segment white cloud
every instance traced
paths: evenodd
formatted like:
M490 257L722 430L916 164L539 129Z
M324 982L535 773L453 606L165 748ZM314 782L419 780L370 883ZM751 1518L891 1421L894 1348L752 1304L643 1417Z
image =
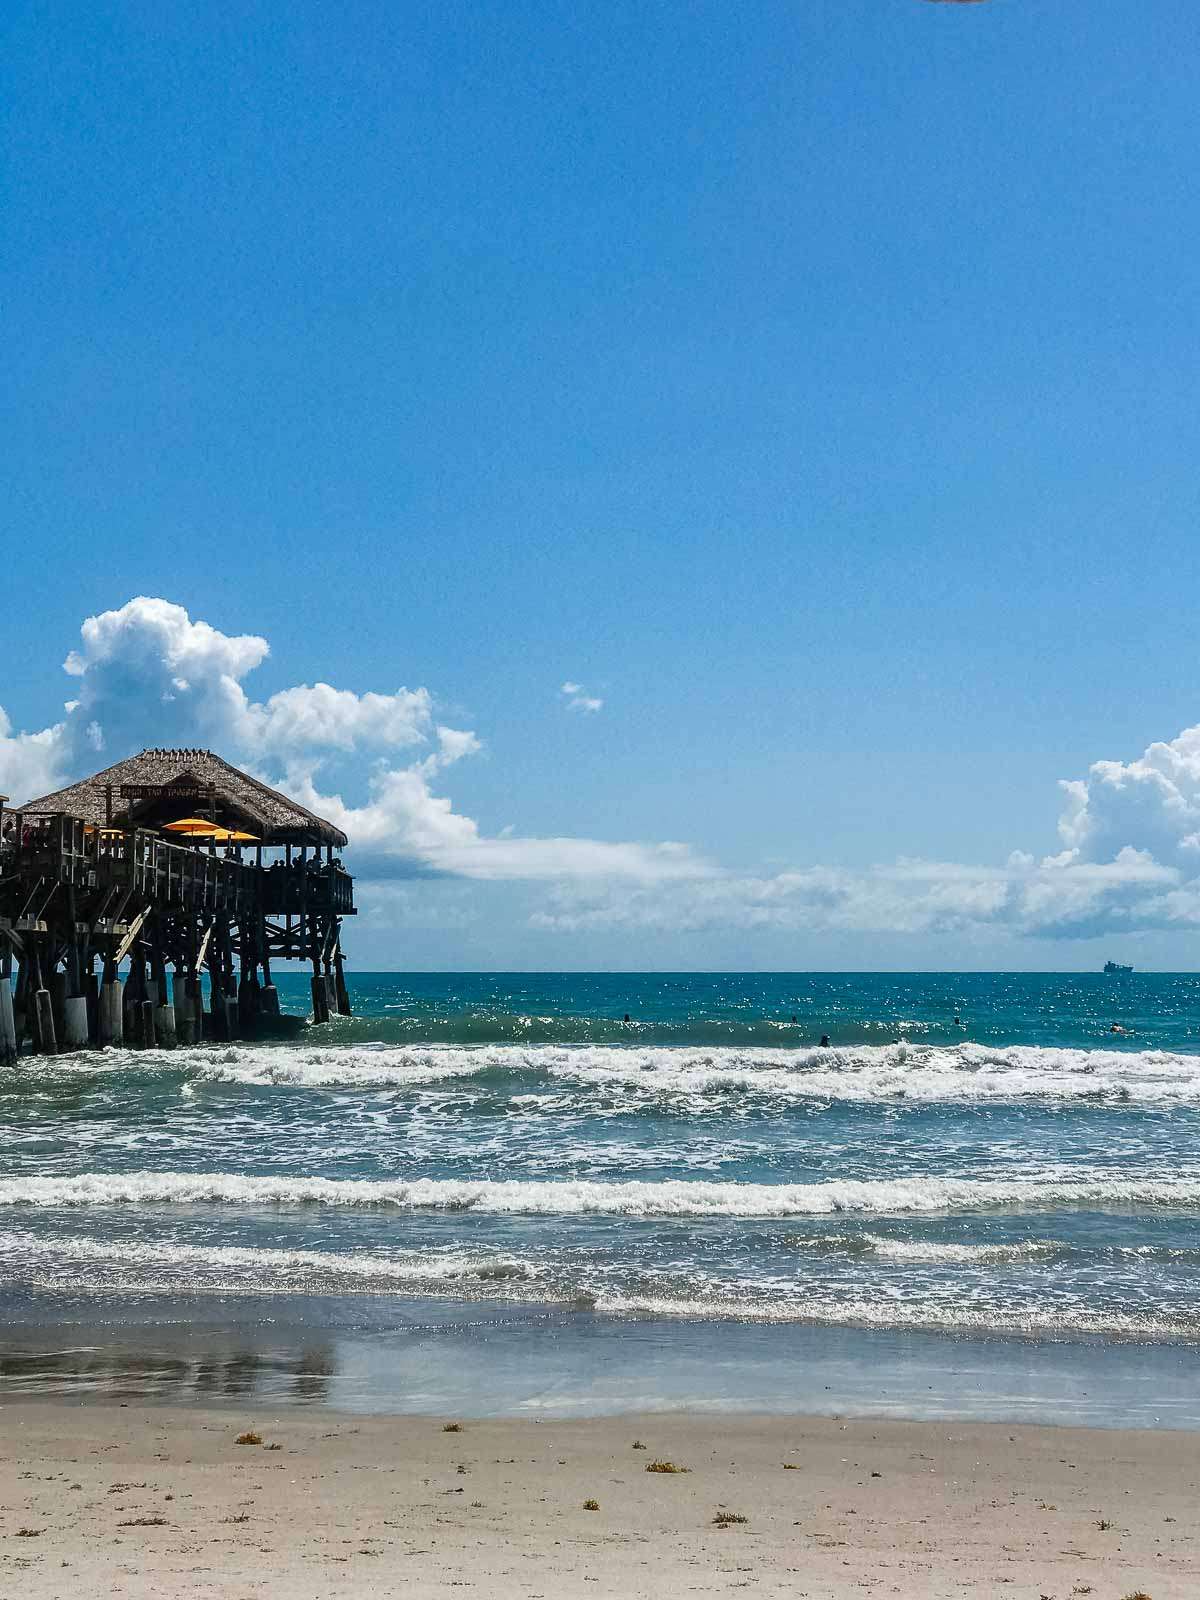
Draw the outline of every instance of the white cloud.
M60 723L36 733L13 733L11 722L4 709L0 706L0 793L6 793L15 801L52 790L59 783L62 767L65 724Z
M446 762L440 754L404 768L380 768L371 776L369 801L359 806L347 804L340 794L321 794L312 773L293 766L284 787L302 803L332 821L353 840L355 861L366 876L382 879L432 873L494 881L576 879L651 883L706 876L715 870L683 845L609 842L576 837L522 837L505 830L497 835L484 835L474 820L454 810L451 799L433 792L429 781Z
M786 932L900 933L918 935L994 928L1020 935L1076 938L1200 920L1200 884L1194 896L1180 896L1178 872L1129 849L1111 863L1031 866L1019 860L1001 868L910 861L858 871L817 867L765 876L721 874L617 892L608 884L592 890L577 883L559 885L534 920L538 926L568 931L618 927L680 932L769 929Z
M586 694L582 685L569 679L560 686L559 694L566 701L567 709L578 711L586 714L599 712L603 708L604 699Z
M1094 762L1086 779L1062 783L1068 800L1058 826L1063 842L1077 859L1102 860L1130 842L1150 851L1159 859L1200 872L1200 725L1184 730L1173 741L1152 743L1142 755L1129 763L1107 760Z
M998 929L1015 935L1078 938L1123 931L1200 927L1200 726L1129 761L1098 761L1083 779L1065 782L1059 853L1040 858L1020 850L996 867L905 859L859 871L814 866L763 874L728 871L679 843L598 840L567 835L524 836L511 826L491 835L440 791L450 769L482 748L476 733L438 722L433 695L425 688L359 693L320 682L282 689L261 701L251 699L242 682L268 658L269 646L261 636L228 636L167 600L141 597L83 623L80 648L64 664L76 683L63 720L39 731L19 732L0 709L0 789L19 803L96 767L98 752L112 762L145 744L212 744L342 826L352 839L351 866L362 879L393 884L431 874L470 883L510 881L545 884L535 923L561 930L627 926L675 931L714 928L909 933ZM358 797L324 792L330 753L374 758ZM597 712L603 703L570 678L558 691L570 709Z
M269 656L268 641L255 635L227 636L203 621L193 621L183 607L159 598L137 597L118 609L87 619L81 627L83 649L71 652L63 667L80 680L79 694L68 717L68 743L77 755L89 724L99 731L86 738L90 748L125 752L152 737L164 744L229 741L240 751L272 756L320 747L346 751L365 746L392 748L420 745L432 731L432 701L427 689L360 694L321 683L284 689L260 704L249 700L241 681Z

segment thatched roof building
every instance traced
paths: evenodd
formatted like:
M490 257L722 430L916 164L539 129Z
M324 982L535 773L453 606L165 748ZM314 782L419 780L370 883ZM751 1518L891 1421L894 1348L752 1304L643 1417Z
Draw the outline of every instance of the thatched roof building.
M185 815L196 814L255 835L265 845L324 845L344 848L349 841L340 829L206 749L148 749L72 785L21 806L25 815L64 813L92 824L156 828Z

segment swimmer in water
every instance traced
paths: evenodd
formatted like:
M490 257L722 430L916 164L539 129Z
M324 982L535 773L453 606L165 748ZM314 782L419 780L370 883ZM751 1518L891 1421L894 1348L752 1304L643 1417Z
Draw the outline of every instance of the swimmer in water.
M623 1017L623 1024L629 1024L631 1019L630 1014L626 1013Z
M828 1035L822 1035L819 1042L820 1048L828 1048L830 1045L830 1040Z

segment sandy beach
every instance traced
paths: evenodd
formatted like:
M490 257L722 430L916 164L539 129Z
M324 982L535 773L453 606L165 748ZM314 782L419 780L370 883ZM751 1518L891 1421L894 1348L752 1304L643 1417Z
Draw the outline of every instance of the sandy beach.
M625 1416L576 1422L449 1419L356 1417L326 1412L251 1412L21 1401L0 1407L0 1592L31 1597L102 1596L443 1596L466 1589L501 1597L758 1593L817 1597L993 1595L1191 1600L1200 1589L1195 1509L1200 1481L1200 1438L1195 1434L782 1417ZM649 1471L658 1462L687 1471Z

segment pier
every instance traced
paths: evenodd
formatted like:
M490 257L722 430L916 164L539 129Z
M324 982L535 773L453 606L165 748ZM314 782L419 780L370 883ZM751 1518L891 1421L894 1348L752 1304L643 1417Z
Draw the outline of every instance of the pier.
M109 1045L164 1047L251 1035L262 1020L280 1014L272 962L311 962L313 1021L350 1014L341 941L342 919L355 914L352 880L338 857L349 841L341 830L206 749L149 749L66 788L14 808L0 795L0 1064L12 1063L25 1048L44 1054ZM203 1008L203 972L209 976L209 1008Z

